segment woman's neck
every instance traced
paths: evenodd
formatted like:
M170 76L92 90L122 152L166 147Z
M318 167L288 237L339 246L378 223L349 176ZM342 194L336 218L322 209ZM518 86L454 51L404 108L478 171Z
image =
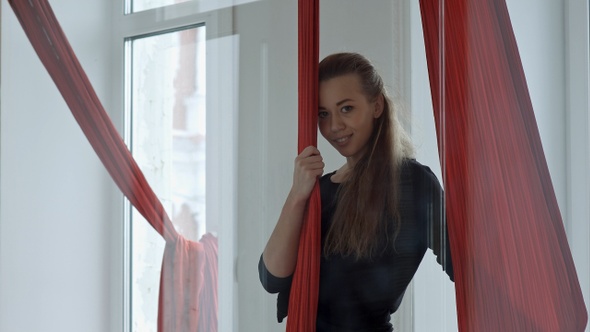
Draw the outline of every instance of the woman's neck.
M335 183L342 183L346 181L349 177L351 170L352 172L352 167L347 163L334 172L336 173L331 176L331 181Z

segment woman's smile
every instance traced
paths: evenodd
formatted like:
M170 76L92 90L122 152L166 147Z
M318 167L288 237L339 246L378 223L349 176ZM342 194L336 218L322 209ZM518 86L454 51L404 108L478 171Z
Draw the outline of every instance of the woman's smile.
M352 135L346 135L348 136L344 136L337 138L333 139L333 141L340 145L344 145L348 142Z

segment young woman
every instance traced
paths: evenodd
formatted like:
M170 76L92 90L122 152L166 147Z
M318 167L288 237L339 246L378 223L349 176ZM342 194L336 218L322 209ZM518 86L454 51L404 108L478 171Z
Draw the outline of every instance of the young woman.
M430 169L414 160L412 144L397 120L392 104L384 89L382 79L368 60L357 53L341 53L328 56L319 63L319 129L323 137L346 159L346 163L336 171L323 175L324 165L320 152L313 146L305 148L295 160L293 184L274 230L259 261L260 280L267 291L278 294L278 322L286 316L292 278L296 263L300 232L305 208L315 182L320 177L322 213L322 249L317 320L317 331L393 331L389 318L400 304L406 288L414 275L427 249L431 248L452 281L453 273L445 223L443 196L440 184Z

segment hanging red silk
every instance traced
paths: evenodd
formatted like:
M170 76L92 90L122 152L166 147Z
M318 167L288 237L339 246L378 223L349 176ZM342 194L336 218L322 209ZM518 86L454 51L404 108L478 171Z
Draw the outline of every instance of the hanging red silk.
M287 331L293 332L308 331L315 331L315 325L317 313L317 300L319 292L319 277L320 247L321 243L320 234L321 206L318 183L316 183L309 201L301 233L297 263L290 294L287 324ZM299 48L298 55L299 91L298 118L299 122L298 135L298 151L300 152L309 145L317 145L318 82L319 46L319 0L298 0L298 38Z
M546 162L521 62L506 5L504 0L420 0L428 64L446 196L449 233L454 266L459 331L583 331L587 321L587 314Z
M207 233L198 241L203 244L205 256L203 287L199 299L199 308L200 312L197 331L203 332L207 331L214 332L218 331L218 313L217 311L218 305L218 239L214 235Z
M198 303L203 283L203 269L205 261L203 244L186 240L176 232L162 205L150 187L128 149L106 113L66 38L47 0L8 0L34 48L93 148L115 182L131 203L166 241L162 267L158 319L158 331L164 332L181 331L196 331L199 317L199 307Z

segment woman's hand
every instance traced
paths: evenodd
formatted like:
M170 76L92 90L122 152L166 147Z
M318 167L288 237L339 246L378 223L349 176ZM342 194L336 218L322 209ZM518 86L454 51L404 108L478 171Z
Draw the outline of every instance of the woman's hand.
M307 200L309 197L318 177L322 175L324 170L324 164L323 159L318 149L313 146L308 146L296 157L295 161L293 179L293 183L291 191L291 195L298 199Z

